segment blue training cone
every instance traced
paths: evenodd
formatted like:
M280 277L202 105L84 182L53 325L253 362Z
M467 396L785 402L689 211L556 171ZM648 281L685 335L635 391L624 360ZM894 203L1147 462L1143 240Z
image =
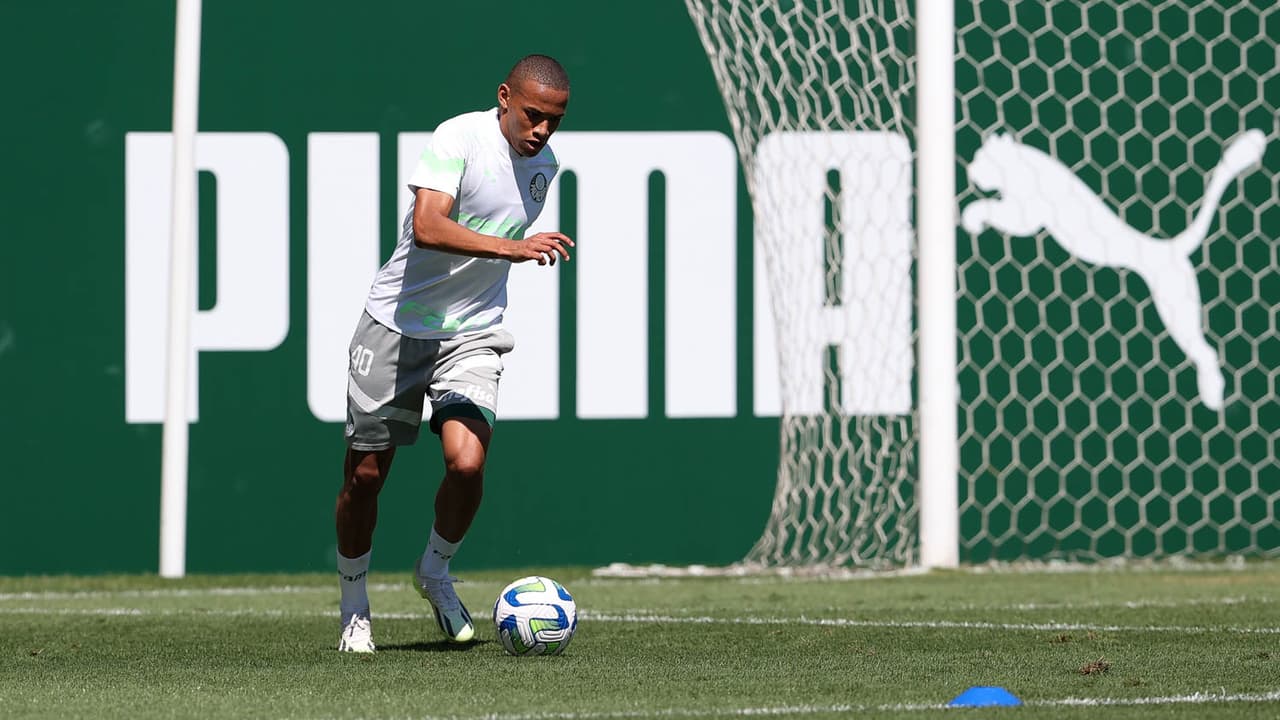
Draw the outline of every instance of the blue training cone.
M1017 697L1004 688L998 687L974 686L964 691L950 702L947 706L956 707L1011 706L1022 706L1022 701Z

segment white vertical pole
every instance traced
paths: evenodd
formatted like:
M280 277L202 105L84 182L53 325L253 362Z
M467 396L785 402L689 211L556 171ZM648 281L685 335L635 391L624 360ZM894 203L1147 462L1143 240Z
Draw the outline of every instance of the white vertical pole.
M921 561L923 567L955 567L958 563L959 530L958 493L958 383L956 353L956 267L954 69L954 0L918 0L916 21L917 57L916 120L917 146L918 289L919 327L920 475L918 490Z
M167 367L166 409L163 431L160 537L160 576L179 579L185 575L188 472L188 423L189 329L194 306L193 291L194 252L196 231L196 193L195 144L197 126L202 0L178 0L175 36L174 76L172 210Z

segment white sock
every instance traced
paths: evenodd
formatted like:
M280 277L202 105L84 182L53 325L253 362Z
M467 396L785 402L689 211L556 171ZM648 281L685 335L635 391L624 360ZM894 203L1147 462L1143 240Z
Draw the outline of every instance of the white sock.
M337 552L337 564L340 581L341 595L340 606L341 612L344 617L354 613L367 613L370 605L367 590L367 573L370 566L371 550L358 558L348 558Z
M450 542L442 538L433 528L426 548L420 562L420 572L425 577L441 578L448 575L449 562L456 552L462 541Z

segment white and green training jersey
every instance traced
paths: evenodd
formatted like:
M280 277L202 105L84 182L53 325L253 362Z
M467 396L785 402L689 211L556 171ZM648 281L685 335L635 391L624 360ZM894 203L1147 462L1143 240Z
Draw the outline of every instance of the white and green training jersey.
M517 155L501 133L496 108L457 116L439 124L408 182L411 192L423 187L446 193L454 198L450 218L479 233L513 239L522 238L541 211L548 187L559 167L549 144L531 159ZM366 309L375 320L408 336L435 340L500 325L507 301L506 285L510 261L478 258L420 248L413 243L413 203L405 214L401 235L391 258L378 271L366 302Z

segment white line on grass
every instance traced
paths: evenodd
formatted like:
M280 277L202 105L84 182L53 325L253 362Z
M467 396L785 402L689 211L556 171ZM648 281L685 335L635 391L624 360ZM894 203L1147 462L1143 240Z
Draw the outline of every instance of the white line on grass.
M853 620L844 618L780 617L750 617L718 618L706 616L674 616L650 614L641 611L616 615L604 613L580 612L579 617L586 621L670 624L735 624L758 625L807 625L841 627L952 629L1058 631L1159 632L1196 633L1221 632L1252 634L1280 634L1280 627L1218 626L1135 626L1053 622L1043 623L1000 623L977 621L951 621Z
M1241 693L1231 694L1224 692L1200 692L1183 695L1139 698L1066 698L1050 700L1034 700L1024 703L1031 706L1128 706L1151 705L1195 704L1246 702L1280 702L1280 689L1262 693Z
M738 717L881 712L916 712L954 709L943 703L864 705L843 704L822 706L816 705L801 705L707 709L679 708L602 712L554 712L474 715L420 716L418 720L618 720L641 717L688 717L733 716ZM1193 705L1229 703L1266 703L1280 701L1280 690L1261 693L1198 692L1183 695L1131 698L1070 698L1031 700L1023 702L1027 707L1140 706Z
M855 620L843 618L781 617L738 617L682 616L662 615L639 611L620 614L600 613L582 611L578 617L585 622L617 623L804 626L867 628L934 629L1055 632L1071 631L1084 632L1171 632L1185 634L1227 633L1238 634L1280 635L1280 627L1220 626L1166 626L1154 625L1136 626L1075 623L1001 623L977 621L959 621ZM254 617L293 618L337 617L336 611L291 611L254 609L232 610L197 609L187 610L127 608L84 608L0 607L0 615L122 616L127 617L160 616ZM433 618L429 613L375 613L374 619L399 620L419 620Z
M114 598L163 598L257 596L318 593L333 594L337 583L332 586L288 586L244 587L177 588L142 590L60 591L0 593L0 601L27 600L68 600ZM404 590L409 586L407 582L403 584L370 583L368 589L374 591Z

